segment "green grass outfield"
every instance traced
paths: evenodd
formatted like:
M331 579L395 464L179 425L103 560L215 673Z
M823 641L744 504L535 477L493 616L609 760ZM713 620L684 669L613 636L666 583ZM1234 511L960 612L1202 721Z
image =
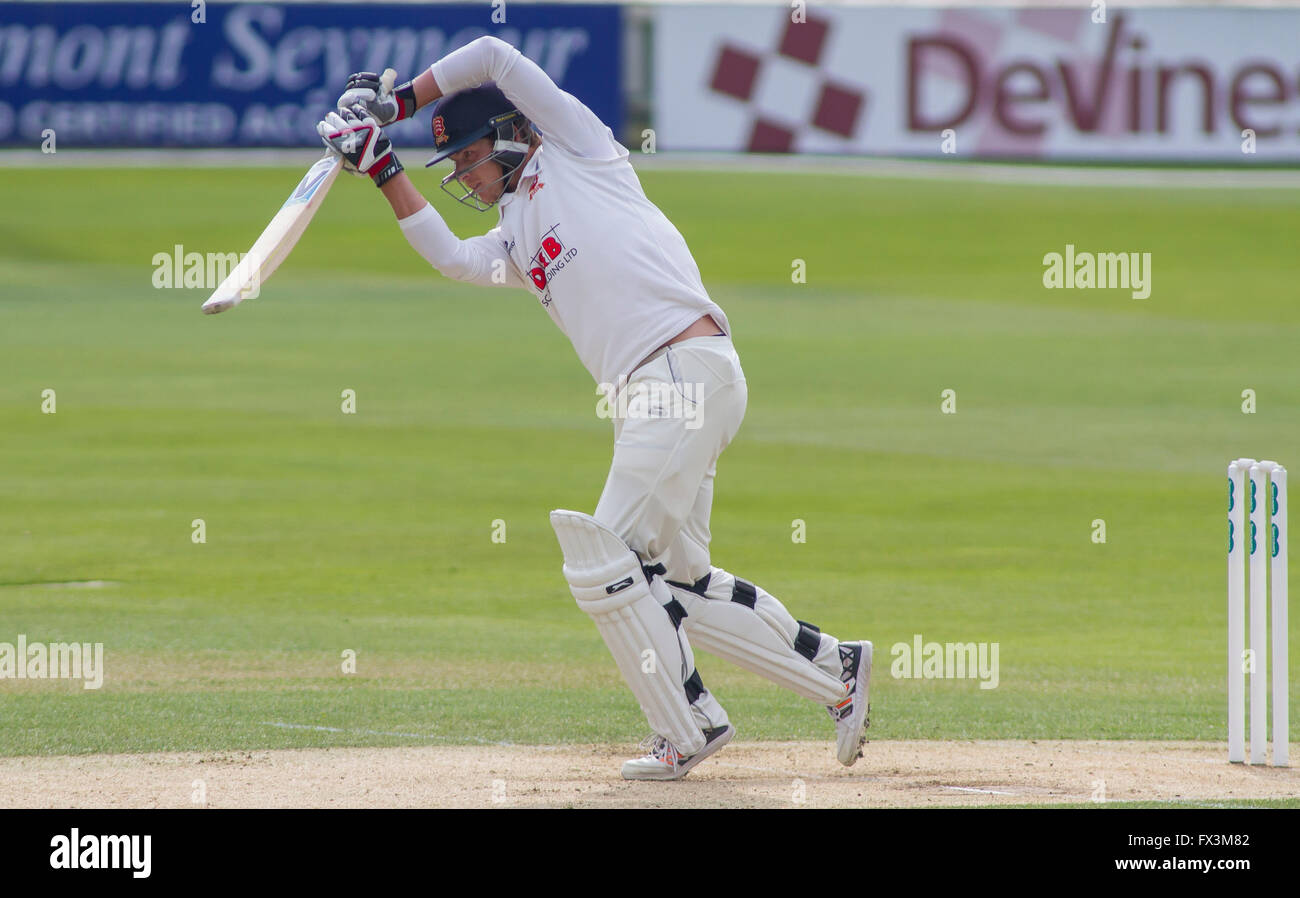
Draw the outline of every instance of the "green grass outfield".
M528 293L463 287L440 277L410 250L374 188L344 177L263 297L213 319L197 311L208 291L151 288L154 252L246 250L302 170L0 170L0 547L0 640L103 642L106 676L98 692L67 681L0 681L0 755L441 743L636 741L645 725L593 626L567 593L547 510L594 507L611 454L610 424L597 418L595 389L567 342ZM642 175L648 191L687 236L711 292L729 313L751 391L747 423L720 463L713 523L715 561L774 592L798 616L842 637L876 641L873 739L1111 738L1224 740L1225 463L1236 456L1275 457L1300 471L1299 191L1018 187L812 175L657 173ZM824 710L705 655L698 665L747 740L830 738ZM1143 301L1124 291L1044 290L1041 258L1070 242L1082 250L1151 252L1154 291ZM890 647L920 634L928 641L999 643L1000 684L891 678ZM484 231L496 218L453 207L422 170L414 176L463 237ZM941 391L956 390L957 414L940 414ZM807 261L807 284L791 283L792 259ZM356 390L357 414L340 413L342 390ZM111 581L101 589L40 585L85 580ZM1242 414L1242 390L1256 390L1258 412ZM44 389L56 390L57 414L41 414ZM340 672L343 651L357 651L355 676ZM792 520L806 521L807 543L791 542ZM207 543L191 542L191 521L204 519ZM1105 519L1107 542L1093 543L1093 520ZM506 543L491 541L495 519L506 521Z

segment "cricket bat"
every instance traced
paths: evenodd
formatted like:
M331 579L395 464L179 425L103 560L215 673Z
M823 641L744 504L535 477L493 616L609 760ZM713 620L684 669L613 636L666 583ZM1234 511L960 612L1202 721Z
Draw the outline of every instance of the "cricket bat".
M344 161L334 153L330 153L312 165L248 252L230 272L202 306L204 314L215 314L237 306L245 299L258 296L261 287L288 256L307 228L341 170ZM381 92L391 92L396 75L394 69L386 69L381 77Z

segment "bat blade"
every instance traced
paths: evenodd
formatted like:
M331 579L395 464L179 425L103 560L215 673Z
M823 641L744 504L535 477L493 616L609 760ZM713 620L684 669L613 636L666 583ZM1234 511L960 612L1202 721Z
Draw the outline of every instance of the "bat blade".
M289 254L306 229L342 168L342 158L329 153L310 168L248 252L214 291L202 307L204 314L215 314L234 307L246 299L259 295L261 286L274 272Z

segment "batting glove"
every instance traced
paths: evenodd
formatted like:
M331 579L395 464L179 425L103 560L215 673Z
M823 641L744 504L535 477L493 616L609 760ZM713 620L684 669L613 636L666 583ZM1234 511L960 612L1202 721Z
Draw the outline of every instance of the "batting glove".
M349 109L358 103L365 107L368 113L382 126L411 117L416 112L416 97L412 82L406 82L388 93L383 93L379 75L369 72L353 73L349 78L343 93L339 98L337 106L340 110Z
M337 113L331 112L317 126L317 131L328 149L343 158L346 167L350 172L369 175L378 187L404 169L393 152L391 142L375 119L368 114L364 106L357 104Z

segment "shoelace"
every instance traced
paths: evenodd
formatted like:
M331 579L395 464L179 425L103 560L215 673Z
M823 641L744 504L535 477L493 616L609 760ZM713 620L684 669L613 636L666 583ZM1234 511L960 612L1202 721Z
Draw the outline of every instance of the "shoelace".
M652 734L641 741L640 747L646 750L649 755L655 759L667 762L672 747L664 737L657 734Z
M846 669L841 672L841 680L848 691L846 698L851 698L854 685L855 684L857 671ZM825 706L833 719L838 722L841 718L838 709L844 705L844 701L842 699L841 702L834 705L829 705Z

